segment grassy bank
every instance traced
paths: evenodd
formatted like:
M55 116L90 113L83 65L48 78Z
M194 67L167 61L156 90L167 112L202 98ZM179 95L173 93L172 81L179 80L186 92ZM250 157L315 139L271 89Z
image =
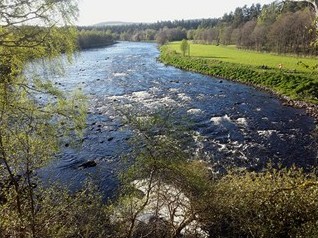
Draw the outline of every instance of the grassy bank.
M278 69L281 63L284 70L306 72L313 73L313 67L318 63L318 59L316 58L288 56L266 53L262 53L254 51L244 50L237 49L235 46L221 46L211 45L195 44L191 44L191 56L195 57L218 60L225 62L234 63L256 67L261 66L266 66L274 69ZM169 48L181 54L180 47L181 42L174 42L169 44ZM303 65L308 65L308 68Z
M222 78L224 78L265 89L274 93L288 100L290 105L300 107L306 107L311 115L318 118L317 108L318 106L318 79L317 74L313 69L307 68L297 62L301 61L313 67L316 63L316 59L311 58L298 58L290 56L280 56L239 50L232 47L226 47L195 44L191 44L191 57L183 57L180 52L180 43L178 42L166 45L161 48L160 60L165 63L182 69ZM279 69L277 62L283 65L282 69Z

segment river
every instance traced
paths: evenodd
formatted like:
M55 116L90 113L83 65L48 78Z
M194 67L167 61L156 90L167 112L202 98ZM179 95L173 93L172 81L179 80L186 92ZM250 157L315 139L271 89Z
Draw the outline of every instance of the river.
M119 113L116 109L122 106L138 111L150 112L157 111L172 111L186 119L184 123L190 122L192 130L203 139L196 146L200 152L202 159L210 161L216 168L231 165L260 169L270 160L289 166L294 163L300 166L307 167L316 166L317 154L316 139L313 133L316 126L313 119L306 115L305 111L285 106L272 95L238 83L184 71L162 64L156 60L159 54L156 43L141 43L122 42L108 47L84 51L79 54L72 65L66 66L64 77L57 77L53 80L64 90L68 91L78 87L89 97L89 107L86 131L81 145L78 149L65 146L55 160L46 168L40 171L40 175L46 179L59 180L76 189L88 176L92 178L107 196L113 193L118 183L117 174L122 168L122 161L121 156L126 154L130 149L129 140L133 134L125 128ZM88 161L95 161L97 166L85 168L79 166Z

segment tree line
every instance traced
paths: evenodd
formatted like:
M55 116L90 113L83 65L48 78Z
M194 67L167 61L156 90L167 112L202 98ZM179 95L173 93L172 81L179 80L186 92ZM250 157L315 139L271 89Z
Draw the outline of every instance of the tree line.
M103 31L93 30L95 29L89 30L81 29L78 33L77 38L78 36L78 45L79 49L85 49L101 47L113 44L114 42L114 38L110 31Z
M307 55L316 55L316 49L312 47L312 43L316 38L316 32L314 24L315 14L310 3L306 2L274 2L270 4L263 5L259 4L252 4L249 8L248 6L238 7L232 12L224 14L221 18L172 21L165 21L149 24L138 24L118 26L90 27L81 27L80 29L103 31L108 32L114 40L135 41L156 41L160 44L164 44L171 41L178 41L184 39L192 40L197 43L211 44L234 45L243 49L272 52L284 54L289 53Z
M202 234L212 237L294 237L300 236L316 237L318 233L317 227L318 211L318 181L315 173L306 173L296 168L277 170L269 167L265 172L231 171L224 175L220 175L192 153L190 148L186 150L179 146L186 143L175 138L194 139L189 128L181 129L169 122L170 115L166 116L161 114L145 115L141 113L126 114L127 124L132 128L135 135L131 142L134 146L129 157L134 158L134 162L122 176L122 187L117 198L108 203L104 202L96 186L90 181L80 190L72 193L66 188L56 184L43 184L37 171L47 165L59 150L62 143L76 141L85 127L87 111L86 98L78 91L72 93L62 92L54 82L43 76L43 71L56 73L65 62L60 57L62 52L70 62L77 47L77 32L72 26L77 14L77 0L48 1L44 0L25 0L23 1L1 1L0 8L0 119L0 237L36 238L45 237L198 237ZM172 38L185 30L176 28L164 28L160 30ZM40 58L42 63L40 69L29 68L31 61ZM104 33L88 32L83 33L92 36ZM35 19L42 26L31 26ZM114 33L105 31L106 35L115 37ZM180 210L185 212L180 218ZM55 26L58 21L60 27Z
M249 8L245 7L236 9L234 13L226 14L221 20L217 26L210 28L199 29L189 32L188 37L196 42L211 44L219 44L228 45L235 44L240 48L261 51L267 51L287 54L288 53L308 55L309 54L316 54L316 49L310 45L316 40L316 33L314 24L315 16L308 3L301 3L291 2L283 3L274 2L262 7L259 5L253 5Z

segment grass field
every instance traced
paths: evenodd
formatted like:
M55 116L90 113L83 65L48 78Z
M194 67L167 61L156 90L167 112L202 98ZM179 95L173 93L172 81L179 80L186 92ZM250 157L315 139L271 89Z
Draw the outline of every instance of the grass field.
M234 46L222 46L210 45L194 44L190 43L190 55L194 57L198 57L214 59L226 62L243 64L245 65L260 66L264 65L273 68L278 68L280 63L281 65L282 63L283 69L294 70L306 72L312 72L315 65L318 64L318 58L301 57L291 56L285 56L277 55L266 53L261 53L253 51L242 50L238 49ZM180 47L181 42L174 42L168 45L174 50L181 54ZM307 69L303 64L299 64L300 61L309 66Z
M232 46L227 47L222 46L191 44L190 57L186 57L182 56L180 48L180 42L175 42L161 47L160 61L182 69L222 78L233 80L246 84L269 90L281 96L286 96L290 99L298 101L302 101L308 103L318 104L318 71L313 68L318 62L317 58L305 58L289 56L283 56L265 53L260 53L251 51L239 50ZM299 63L300 61L309 66L308 68ZM282 69L279 69L279 64L282 64Z

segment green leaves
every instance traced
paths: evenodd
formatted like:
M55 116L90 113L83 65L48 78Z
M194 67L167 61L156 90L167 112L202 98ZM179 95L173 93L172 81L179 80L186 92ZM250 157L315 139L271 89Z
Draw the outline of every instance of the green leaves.
M184 38L181 42L180 48L183 55L184 57L188 51L190 47L190 46L187 40L185 39Z
M90 48L99 47L110 45L114 43L114 38L111 32L106 31L90 30L81 30L78 35L78 44L80 49L86 49Z
M76 1L49 1L45 0L33 1L29 0L21 1L2 1L0 7L1 14L0 41L0 176L1 197L5 200L4 204L0 204L0 224L1 236L26 237L51 237L50 228L44 228L40 225L50 220L44 215L51 214L44 202L49 202L45 196L50 192L41 188L36 174L37 170L49 162L59 149L59 143L61 139L66 137L75 139L76 135L80 135L86 121L86 100L82 93L78 91L71 95L60 91L48 78L44 79L44 72L61 72L64 61L60 54L65 53L69 63L76 48L76 29L69 26L76 10ZM26 72L33 60L40 66L40 60L48 64L38 72ZM57 206L66 205L71 196L64 193L63 199ZM61 213L67 216L70 212L62 210ZM61 237L66 237L68 233L62 233ZM57 221L61 230L64 226ZM74 221L72 229L77 229ZM50 202L55 200L51 193L52 198ZM60 234L60 230L54 235Z
M305 174L301 169L293 168L280 170L270 169L264 172L256 173L251 172L235 173L235 172L225 176L219 181L217 181L213 191L214 196L210 203L211 207L216 208L215 214L211 214L210 221L212 225L211 229L217 237L217 231L221 231L222 227L226 227L222 235L227 236L234 236L249 235L259 237L280 237L284 236L293 237L315 231L315 222L317 218L317 197L318 189L317 178L313 173Z

